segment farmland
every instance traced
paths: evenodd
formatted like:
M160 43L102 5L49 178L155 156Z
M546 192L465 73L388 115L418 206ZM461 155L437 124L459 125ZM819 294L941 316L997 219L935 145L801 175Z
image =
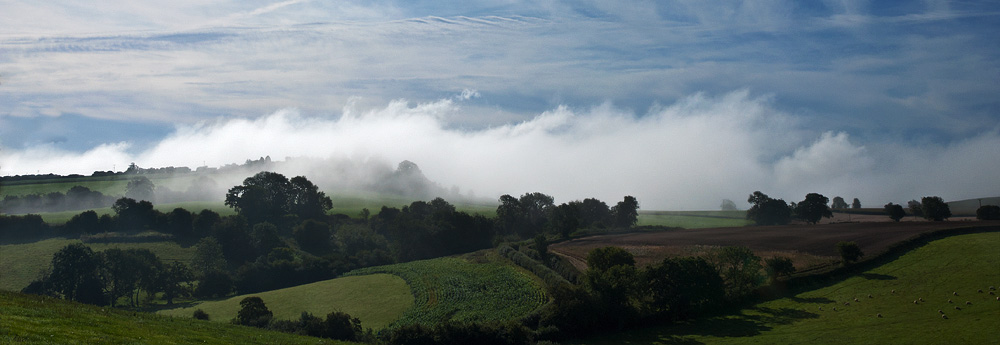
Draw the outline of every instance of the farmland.
M586 255L592 249L605 246L619 246L631 251L640 265L661 261L664 257L694 255L712 247L723 246L746 246L763 257L778 254L791 257L799 269L826 262L839 256L834 245L840 241L855 241L865 253L875 254L884 250L891 245L923 233L965 225L981 224L981 222L909 222L903 223L880 222L876 223L847 223L808 225L763 226L701 229L676 229L664 231L590 236L550 245L550 250L570 258L578 266L585 261Z
M348 273L349 276L385 273L396 275L402 278L410 285L414 298L414 304L390 327L415 323L429 325L449 320L462 321L495 321L512 320L525 316L546 302L547 298L539 284L531 278L529 274L519 270L495 258L486 258L485 261L473 262L460 258L449 257L361 269Z
M405 281L397 276L386 274L374 274L340 278L323 281L282 289L232 297L224 300L199 302L185 305L180 308L160 310L158 314L180 317L191 317L194 310L201 309L210 315L213 321L227 322L236 316L243 298L253 296L261 297L277 319L297 320L302 312L308 312L321 317L333 311L342 311L360 319L363 327L378 330L383 328L400 317L403 313L413 305L413 296Z
M67 245L81 242L77 239L51 238L35 242L0 245L0 252L2 256L0 263L0 290L19 291L25 287L33 280L37 278L42 270L48 267L54 254ZM183 247L173 242L165 241L163 242L131 243L87 243L95 251L100 251L110 248L119 248L123 249L136 248L148 249L167 262L180 261L188 264L194 252L194 247Z
M181 319L145 313L140 313L82 304L48 297L0 291L0 343L7 344L219 344L345 344L349 343L269 331L248 327L196 320L189 318Z
M732 315L720 316L688 323L642 329L580 341L580 344L819 344L863 343L894 344L939 343L992 344L1000 343L1000 301L988 294L990 286L1000 286L1000 254L995 250L1000 244L1000 233L988 232L950 237L935 241L903 255L896 260L834 284L787 298L761 303ZM947 319L941 317L939 310L945 314Z

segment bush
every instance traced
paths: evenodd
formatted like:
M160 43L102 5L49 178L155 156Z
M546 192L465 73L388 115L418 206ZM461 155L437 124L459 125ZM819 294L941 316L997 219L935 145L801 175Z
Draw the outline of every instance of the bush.
M201 309L198 309L194 311L193 316L194 319L202 320L206 320L206 321L210 319L209 315Z
M784 276L788 276L795 272L792 260L786 257L776 257L765 259L765 266L769 279L772 284L776 283L779 277Z
M977 219L982 220L1000 220L1000 206L994 205L985 205L980 207L976 210Z
M238 312L237 316L232 322L236 324L254 327L263 328L267 327L271 321L273 314L266 306L262 299L254 296L244 298L240 303L241 308Z
M864 254L856 243L852 242L848 242L842 241L837 244L837 249L840 254L845 265L856 261L861 258Z

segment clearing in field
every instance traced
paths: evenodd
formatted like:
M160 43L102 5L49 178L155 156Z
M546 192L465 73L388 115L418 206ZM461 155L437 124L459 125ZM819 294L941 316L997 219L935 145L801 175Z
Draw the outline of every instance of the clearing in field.
M276 290L238 296L223 300L202 302L180 308L159 311L158 314L180 317L190 318L195 310L201 309L210 315L211 320L225 322L235 318L240 308L240 303L245 297L254 296L260 297L276 319L297 320L304 311L321 318L333 311L343 311L361 320L363 327L379 330L396 320L413 305L413 297L408 286L404 280L396 276L387 274L368 275L345 277Z
M402 318L388 327L392 327L415 323L431 326L437 323L450 320L461 321L500 321L515 320L528 314L548 301L541 286L527 274L507 264L498 261L472 262L458 258L448 257L361 269L347 273L351 275L363 275L379 273L387 273L401 277L410 285L414 299L414 305L403 314Z
M990 290L1000 286L1000 232L990 232L955 236L935 241L903 255L899 259L833 285L782 299L762 303L734 315L711 318L690 323L651 328L610 335L579 342L583 344L742 344L908 344L929 343L1000 344L1000 290Z

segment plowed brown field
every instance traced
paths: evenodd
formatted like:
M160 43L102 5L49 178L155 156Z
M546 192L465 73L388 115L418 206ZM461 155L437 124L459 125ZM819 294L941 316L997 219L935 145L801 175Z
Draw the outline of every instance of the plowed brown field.
M578 269L586 269L585 262L587 253L594 248L609 246L621 247L631 252L636 258L637 264L644 265L660 261L666 257L696 255L704 253L709 248L720 246L746 246L762 257L781 255L791 257L798 269L828 262L839 257L835 245L841 241L854 241L866 254L875 254L883 251L893 244L927 232L967 226L1000 225L998 221L948 221L942 222L913 221L909 222L875 222L805 225L759 226L701 229L681 229L664 231L591 236L553 244L549 247L550 251L568 258Z

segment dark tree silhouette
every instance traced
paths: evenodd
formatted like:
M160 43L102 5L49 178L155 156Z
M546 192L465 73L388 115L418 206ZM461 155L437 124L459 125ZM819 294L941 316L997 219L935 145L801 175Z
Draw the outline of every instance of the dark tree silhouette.
M858 198L854 198L852 202L851 208L854 209L859 209L861 208L861 204Z
M617 203L611 210L616 226L628 228L635 225L637 221L639 205L637 199L632 196L625 196L622 201Z
M773 199L760 191L756 191L748 197L748 201L752 206L747 212L746 219L752 220L759 225L779 225L786 224L790 221L791 215L791 210L786 202L781 199Z
M51 271L48 277L49 284L54 292L66 299L85 303L103 305L107 303L103 292L104 283L100 280L100 271L102 264L99 256L94 253L89 247L81 243L75 243L66 246L54 254L51 263Z
M884 209L891 219L898 222L905 216L905 211L901 205L890 203L889 203L884 206Z
M270 322L273 316L273 314L266 306L262 299L256 296L251 296L243 299L240 303L241 308L238 312L237 316L232 322L236 324L261 328L266 327Z
M732 200L728 199L723 199L721 205L720 204L720 209L724 211L734 211L738 210L737 206L736 205Z
M817 193L809 193L804 200L795 205L795 211L796 215L801 218L812 224L816 224L820 219L824 217L828 218L832 217L832 213L827 205L829 199L822 195Z
M977 209L976 213L977 215L977 219L984 220L1000 220L1000 206L994 205L983 205Z
M836 209L845 209L849 206L843 198L839 196L835 196L832 200L831 208Z
M921 198L921 209L923 213L923 217L928 220L941 221L951 217L951 212L948 204L944 202L942 198L935 196Z
M721 248L712 257L713 262L719 271L726 286L726 294L729 299L734 300L739 300L750 294L758 285L763 282L761 259L757 256L747 247L740 247L731 246Z
M305 219L320 218L333 206L331 200L305 177L299 176L289 180L281 174L265 171L245 179L242 185L232 187L226 195L225 205L232 207L252 224L264 222L280 223L280 219L287 214L293 214Z

